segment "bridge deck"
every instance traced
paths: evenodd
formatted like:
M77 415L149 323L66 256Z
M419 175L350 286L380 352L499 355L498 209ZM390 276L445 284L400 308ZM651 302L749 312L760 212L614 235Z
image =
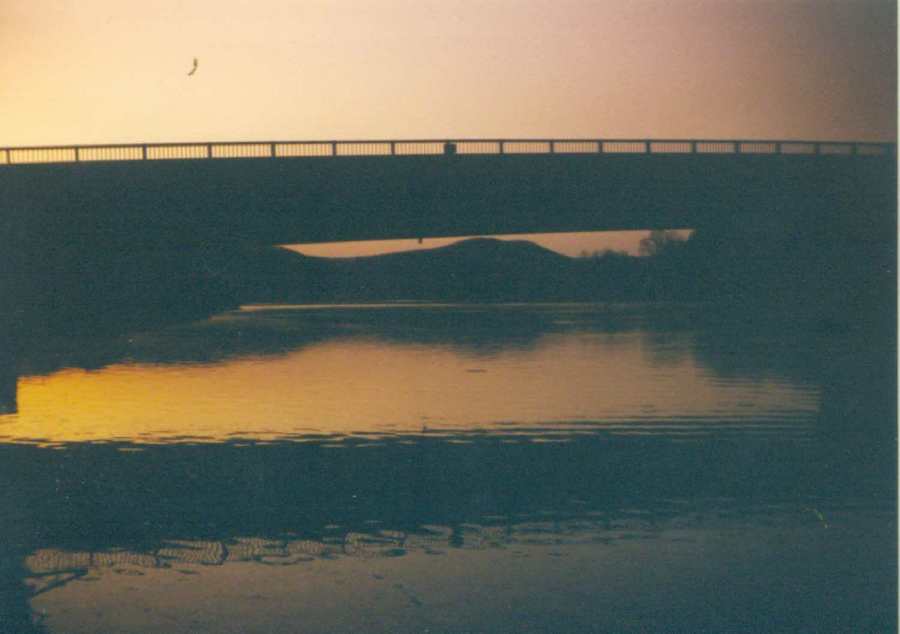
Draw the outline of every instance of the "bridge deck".
M0 149L0 245L22 244L36 254L61 247L104 249L246 242L266 244L421 237L724 226L736 223L793 232L814 228L870 239L896 236L896 146L892 144L783 141L646 140L429 140L163 144Z

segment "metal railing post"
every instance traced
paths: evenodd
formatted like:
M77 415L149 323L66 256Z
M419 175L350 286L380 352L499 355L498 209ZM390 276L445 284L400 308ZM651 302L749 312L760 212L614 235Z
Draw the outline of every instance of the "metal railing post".
M141 150L142 148L142 160L147 160L147 145L145 144L146 145L142 145Z
M696 154L697 152L697 141L691 141L690 146L691 150L690 148L691 153Z
M552 155L556 153L555 148L556 150L556 142L552 140L549 143L549 151Z
M331 142L332 156L337 156L337 144L336 140Z
M505 153L504 148L504 141L500 140L498 142L499 155L500 153L501 155Z
M80 148L76 146L74 147L75 157L75 162L79 162L80 160Z
M598 149L597 152L600 153L604 153L604 144L603 140L597 140Z
M270 143L270 157L274 159L277 155L276 150L276 144L274 143Z

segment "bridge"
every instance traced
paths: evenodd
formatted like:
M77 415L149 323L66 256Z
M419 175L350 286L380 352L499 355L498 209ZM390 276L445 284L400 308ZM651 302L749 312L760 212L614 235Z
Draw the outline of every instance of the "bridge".
M38 322L70 324L90 312L104 319L114 305L137 315L165 312L188 297L214 298L204 265L263 245L378 239L555 232L696 228L721 241L790 243L800 234L804 244L819 244L824 258L850 244L866 261L860 281L893 268L897 230L897 169L895 144L760 140L544 139L429 139L363 141L288 141L0 148L0 354L3 331L39 331ZM819 257L804 264L810 277L822 276Z
M0 148L0 217L4 234L42 249L65 243L101 248L127 244L164 247L240 242L263 244L443 236L695 227L728 223L795 226L812 223L863 236L895 235L896 179L896 145L883 143L772 140L577 139L426 139L418 140L213 142Z

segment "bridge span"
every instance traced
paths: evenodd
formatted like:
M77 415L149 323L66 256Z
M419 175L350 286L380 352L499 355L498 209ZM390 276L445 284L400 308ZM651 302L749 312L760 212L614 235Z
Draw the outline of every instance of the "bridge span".
M566 139L490 140L285 141L0 148L0 216L6 237L42 249L71 243L87 248L116 248L126 244L167 247L244 242L265 244L442 236L695 227L728 224L798 227L813 225L864 236L896 235L896 146L891 144L797 141Z

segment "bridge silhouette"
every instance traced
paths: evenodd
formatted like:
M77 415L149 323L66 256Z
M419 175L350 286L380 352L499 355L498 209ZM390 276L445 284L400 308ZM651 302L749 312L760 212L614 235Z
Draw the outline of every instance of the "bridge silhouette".
M275 244L534 233L694 228L722 243L772 243L818 245L822 254L844 253L851 244L859 273L852 284L891 269L896 247L897 165L894 144L802 141L563 139L515 140L435 139L411 140L148 144L0 149L0 331L36 331L39 321L67 324L89 312L104 320L109 306L133 306L136 316L167 312L185 296L217 302L204 263L227 260L233 254ZM803 274L843 287L851 283L829 275L809 249L794 259L808 259Z
M166 246L236 242L279 243L523 233L696 227L732 223L796 226L811 222L867 237L893 231L896 199L896 145L883 143L767 140L583 139L426 139L422 140L210 142L0 148L0 205L5 233L44 248L64 242L100 247L127 244Z

